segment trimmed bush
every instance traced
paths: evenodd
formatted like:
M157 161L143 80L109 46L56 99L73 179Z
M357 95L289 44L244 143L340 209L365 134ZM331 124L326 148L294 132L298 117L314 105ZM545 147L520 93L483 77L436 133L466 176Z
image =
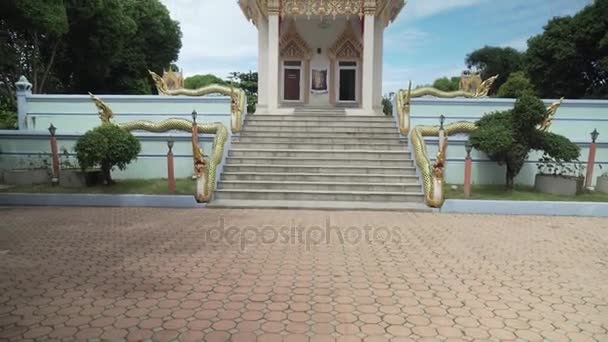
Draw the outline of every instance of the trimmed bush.
M495 161L500 165L506 165L506 175L505 179L507 188L511 190L514 186L514 179L521 170L531 150L541 150L554 159L564 162L571 162L579 158L580 152L579 147L566 138L553 133L540 131L536 128L547 119L547 111L542 101L529 93L525 93L517 99L513 110L492 113L485 116L476 122L478 129L470 135L470 141L473 147L485 153L491 160Z
M80 167L84 170L96 167L100 167L102 171L105 184L112 184L111 172L114 167L124 170L129 163L136 158L141 149L140 142L129 132L114 124L106 123L87 132L79 138L75 146L75 149Z

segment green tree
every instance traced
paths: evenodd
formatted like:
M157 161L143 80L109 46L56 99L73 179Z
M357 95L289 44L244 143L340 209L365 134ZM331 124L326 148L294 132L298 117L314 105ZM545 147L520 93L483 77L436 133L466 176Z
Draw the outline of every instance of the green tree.
M481 78L484 80L495 75L499 75L499 78L494 82L492 93L504 83L512 72L521 71L524 67L524 53L518 51L509 47L505 48L486 46L467 55L465 62L468 68L475 68L481 71Z
M525 94L518 98L512 110L492 113L486 115L476 122L477 130L470 135L470 141L475 148L487 154L490 159L501 165L506 165L506 187L513 190L515 178L520 171L531 150L541 150L556 160L568 162L575 160L579 157L580 153L578 146L562 136L538 130L537 126L547 119L547 111L542 101L530 94Z
M166 7L158 0L1 0L0 5L0 28L4 34L0 35L0 77L4 88L9 87L23 74L32 82L34 92L69 92L84 93L89 91L97 93L150 93L152 86L147 70L162 70L175 60L181 46L181 33L178 23L172 20ZM10 89L11 95L15 89Z
M251 113L255 112L258 98L258 72L248 71L250 72L233 72L231 75L235 82L235 86L240 88L244 90L247 96L248 101L247 112Z
M549 21L545 28L543 33L528 40L527 64L527 72L532 82L542 97L593 98L608 98L608 19L608 0L597 0L574 16L555 18Z
M99 166L101 169L106 184L112 184L111 172L114 167L124 170L129 163L136 158L141 149L140 142L129 132L114 124L106 123L87 132L78 139L75 146L78 161L80 166L83 170Z
M438 79L434 81L432 87L440 90L448 92L455 91L459 90L460 77L452 77L450 78L444 77Z
M184 80L184 87L188 89L197 89L213 84L225 85L227 82L220 78L212 74L206 74L202 75L196 75L188 77Z
M507 80L499 89L496 96L503 98L517 98L521 96L525 93L535 93L534 88L530 81L527 77L524 72L520 71L511 73L511 74Z

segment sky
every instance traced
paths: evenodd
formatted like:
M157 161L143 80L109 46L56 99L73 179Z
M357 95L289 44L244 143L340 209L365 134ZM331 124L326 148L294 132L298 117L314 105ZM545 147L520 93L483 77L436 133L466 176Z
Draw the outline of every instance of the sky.
M545 24L553 17L571 15L577 12L593 0L409 0L397 19L385 30L383 88L384 93L407 87L409 80L415 85L432 83L435 79L445 76L458 76L465 67L464 61L467 54L486 45L503 47L510 46L519 50L525 50L528 38L541 33ZM257 62L257 31L254 25L246 20L235 0L161 0L171 12L172 18L180 22L183 35L178 64L186 76L211 73L225 79L230 72L256 70Z

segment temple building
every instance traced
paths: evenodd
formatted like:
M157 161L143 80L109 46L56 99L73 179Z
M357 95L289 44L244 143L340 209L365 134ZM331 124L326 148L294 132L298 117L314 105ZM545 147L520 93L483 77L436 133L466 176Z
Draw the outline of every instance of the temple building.
M259 51L258 56L258 99L257 112L275 114L290 114L297 107L345 107L347 114L369 115L381 113L383 60L383 37L385 28L396 18L405 4L405 0L239 0L239 4L247 18L253 22L258 30Z

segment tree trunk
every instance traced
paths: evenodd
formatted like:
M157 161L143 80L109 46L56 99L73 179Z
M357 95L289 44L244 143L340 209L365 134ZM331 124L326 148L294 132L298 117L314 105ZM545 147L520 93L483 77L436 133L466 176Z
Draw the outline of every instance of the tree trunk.
M506 180L506 186L507 190L513 190L514 188L514 178L515 176L513 171L509 166L507 163Z
M54 45L52 51L51 57L47 65L45 70L41 81L39 87L39 91L40 93L44 89L45 83L47 79L51 69L54 63L54 61L59 43L59 39Z
M102 162L101 168L103 177L104 179L104 185L108 185L108 186L113 184L113 181L111 177L111 167L109 163L107 162Z

